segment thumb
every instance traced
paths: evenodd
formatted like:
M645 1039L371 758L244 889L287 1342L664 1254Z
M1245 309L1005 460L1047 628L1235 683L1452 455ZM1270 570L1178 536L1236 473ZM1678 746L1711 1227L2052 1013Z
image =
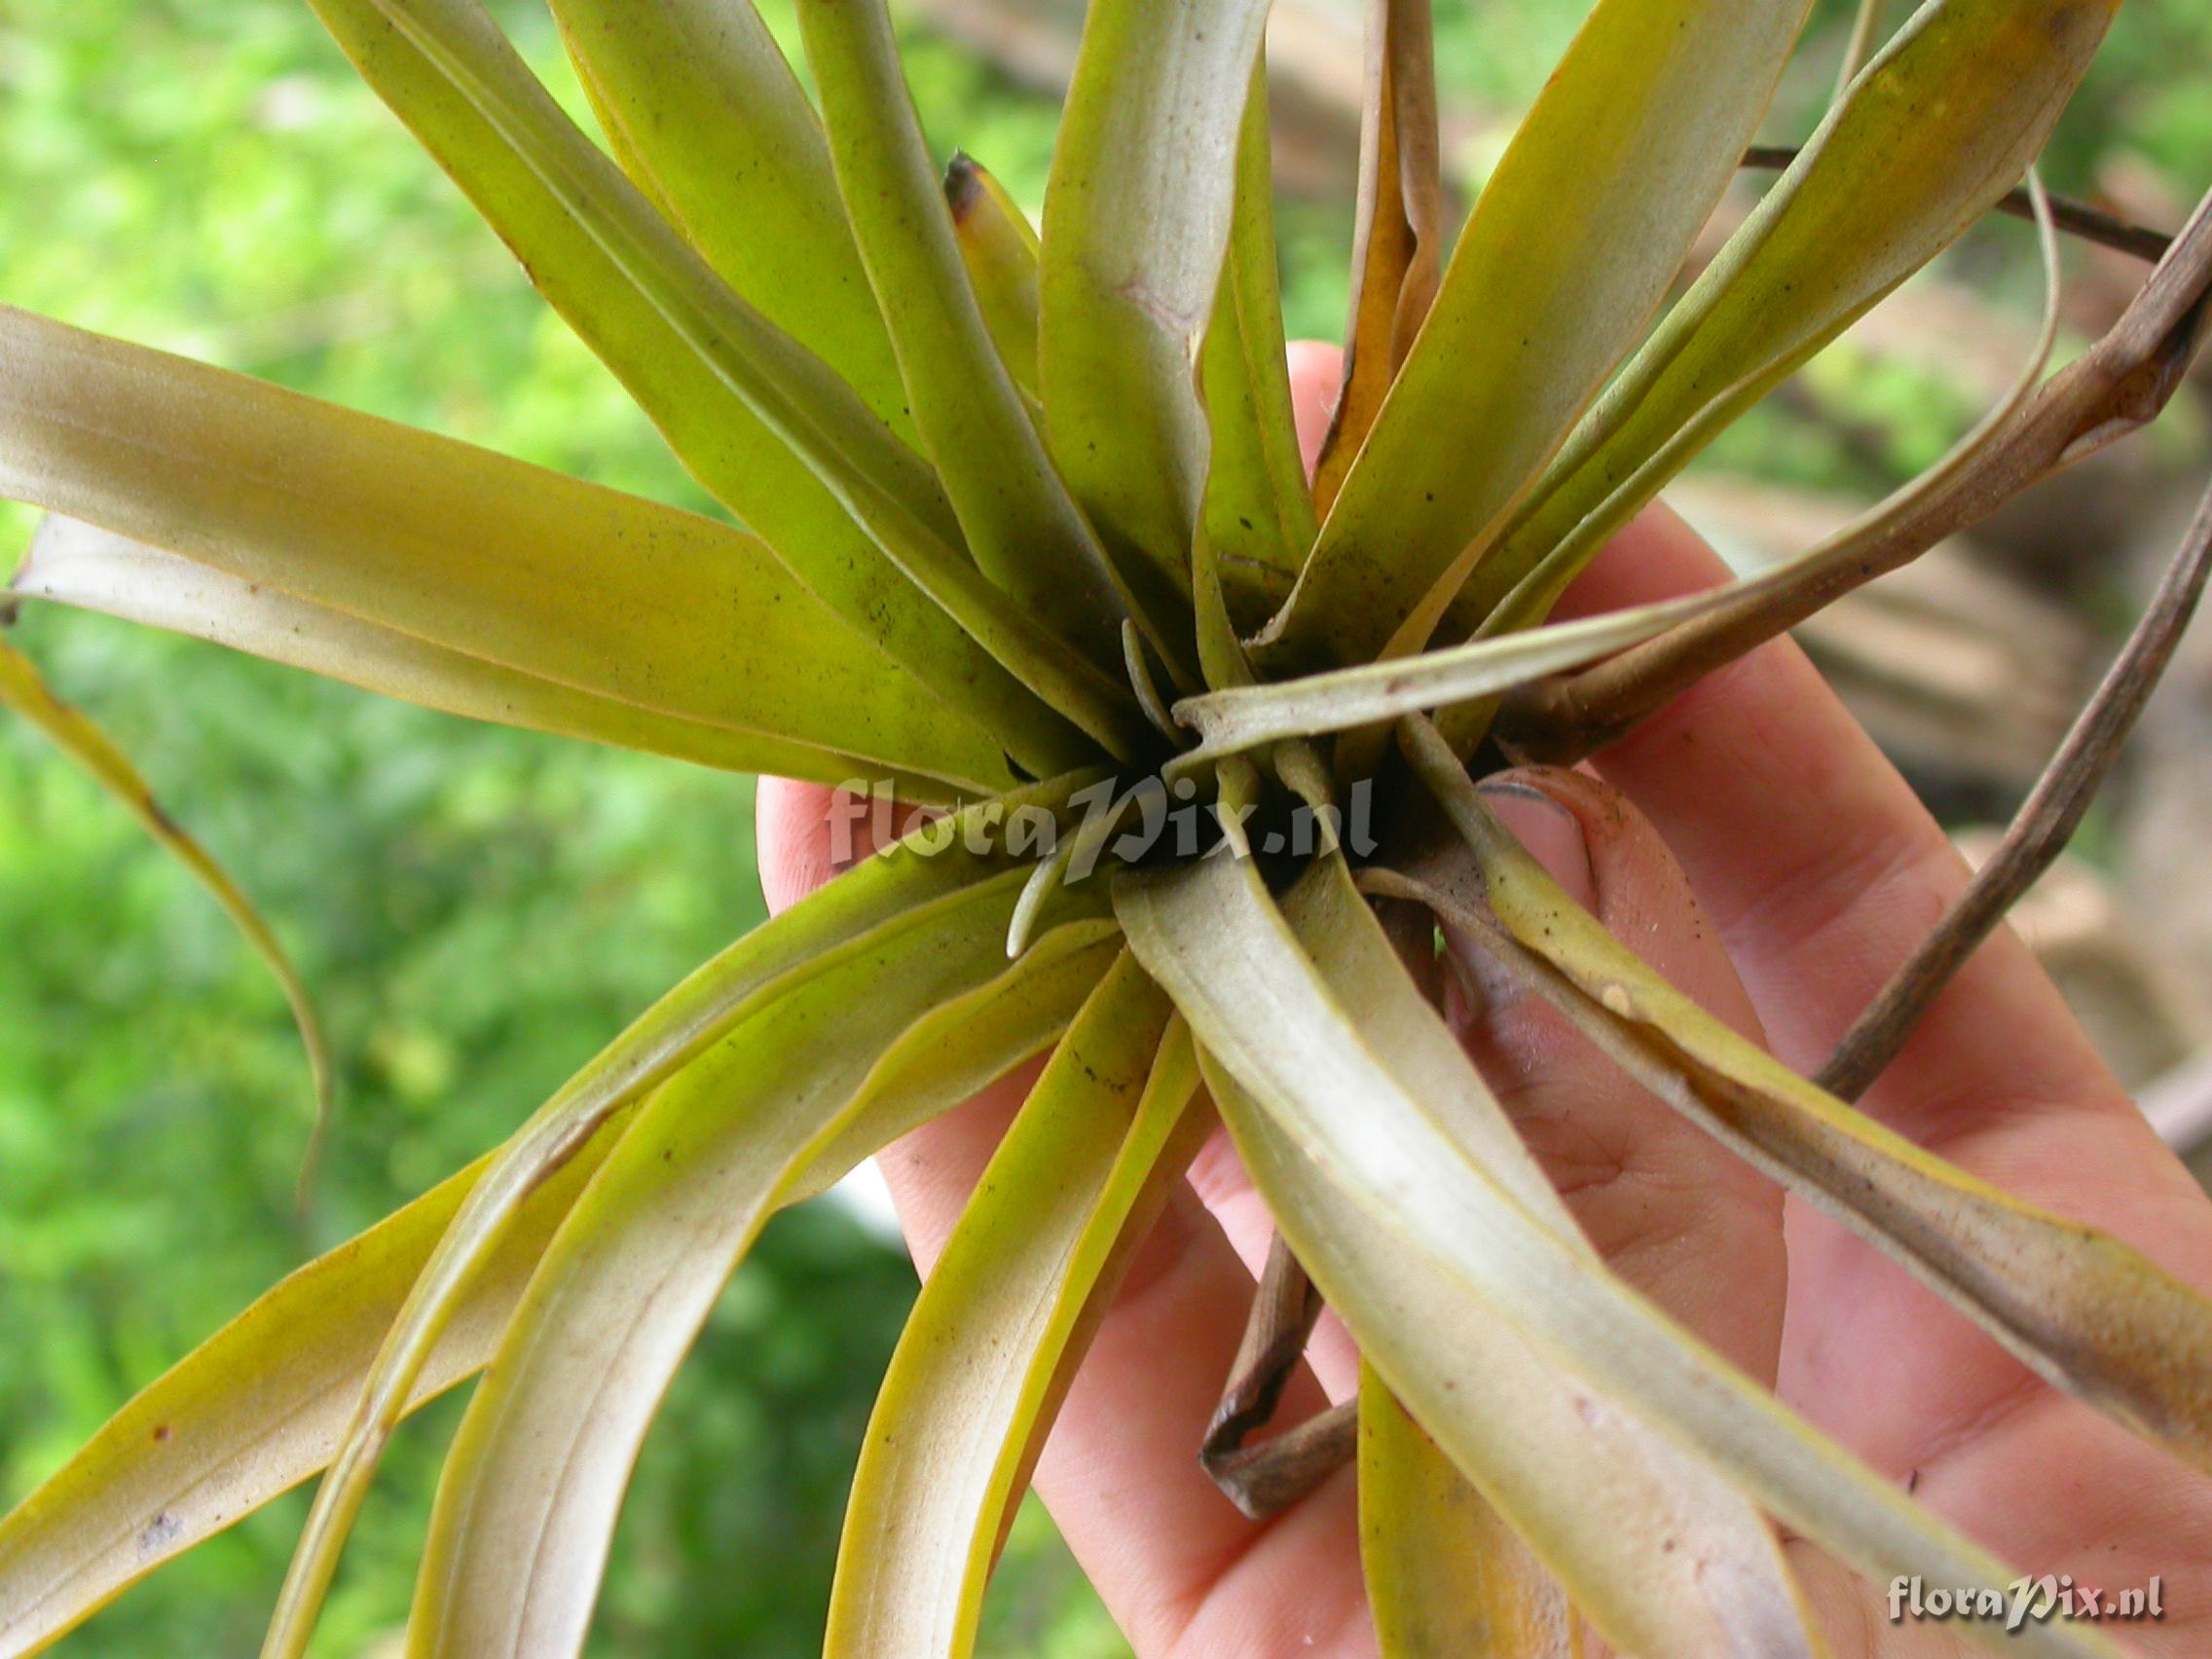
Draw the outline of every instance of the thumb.
M1484 956L1470 940L1453 938L1452 953L1466 971L1462 1039L1586 1233L1614 1269L1752 1376L1771 1384L1775 1374L1787 1279L1780 1190L1714 1139L1631 1081L1543 1000ZM1581 772L1530 768L1499 774L1480 786L1491 808L1566 890L1686 995L1748 1036L1760 1037L1749 998L1675 860L1646 821L1615 790Z

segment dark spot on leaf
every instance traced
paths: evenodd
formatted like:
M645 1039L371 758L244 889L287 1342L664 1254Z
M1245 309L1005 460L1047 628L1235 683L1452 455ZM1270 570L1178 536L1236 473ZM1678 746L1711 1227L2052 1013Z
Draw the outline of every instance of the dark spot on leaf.
M181 1521L166 1510L157 1515L140 1533L136 1541L142 1561L156 1556L180 1535L183 1530Z

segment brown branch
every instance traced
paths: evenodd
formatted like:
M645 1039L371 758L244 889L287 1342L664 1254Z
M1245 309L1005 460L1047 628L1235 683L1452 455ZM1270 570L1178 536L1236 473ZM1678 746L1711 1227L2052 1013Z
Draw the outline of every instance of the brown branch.
M2046 871L2070 840L2170 660L2199 602L2212 563L2212 491L2208 491L2187 535L2140 621L1994 852L1939 925L1927 937L1842 1040L1815 1080L1845 1100L1859 1096L1893 1060L1928 1008L2025 891Z
M2090 349L2042 386L1981 457L1874 540L1805 568L1797 579L1703 615L1593 668L1525 688L1508 699L1499 717L1500 737L1535 759L1567 764L1611 743L1702 677L1786 632L1848 592L1913 560L1927 549L1983 519L2025 489L2140 428L2158 415L2177 389L2202 340L2212 275L2212 196L2207 197L2114 327Z
M2075 200L2051 196L2052 218L2059 231L2153 264L2164 256L2174 239L2164 233L2123 219ZM1754 146L1746 152L1741 165L1747 170L1783 171L1795 163L1801 150L1790 146ZM2013 190L1997 204L1996 211L2033 222L2036 213L2030 194L2024 187Z

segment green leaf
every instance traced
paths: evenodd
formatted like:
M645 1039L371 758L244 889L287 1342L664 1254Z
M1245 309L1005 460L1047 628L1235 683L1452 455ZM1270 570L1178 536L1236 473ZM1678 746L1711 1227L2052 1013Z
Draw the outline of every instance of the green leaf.
M1122 949L1118 931L1100 922L1070 922L1053 927L1033 942L1010 971L970 994L950 999L902 1036L880 1063L860 1112L849 1113L808 1167L793 1180L785 1201L795 1203L826 1190L866 1158L1056 1043Z
M505 668L72 519L48 514L10 591L197 637L451 714L594 741L717 767L839 784L863 779L895 785L901 798L932 803L984 791L979 781L942 780L888 768L881 761L665 715ZM884 658L883 670L896 683L903 674Z
M1178 702L1172 711L1178 721L1199 732L1202 746L1180 761L1184 764L1242 752L1273 741L1360 728L1406 714L1486 697L1599 660L1740 599L1755 586L1777 585L1771 573L1757 578L1677 599L1422 653L1276 682L1229 686Z
M1569 1012L1614 1055L1635 1064L1642 1081L1766 1173L1811 1200L1884 1251L1976 1322L2038 1374L2200 1467L2212 1467L2212 1304L2109 1235L2030 1207L1917 1146L1806 1081L1677 992L1569 898L1494 819L1432 729L1408 751L1475 854L1475 868L1446 861L1436 867L1466 914L1484 902L1520 944L1563 975L1577 993Z
M1362 1365L1359 1390L1357 1469L1362 1567L1376 1625L1381 1659L1577 1659L1573 1609L1542 1566L1398 1401L1371 1365Z
M1378 1058L1321 987L1248 862L1223 857L1118 881L1115 906L1133 949L1176 1001L1201 1045L1214 1096L1284 1234L1390 1385L1456 1457L1485 1434L1489 1415L1472 1405L1464 1346L1496 1333L1578 1380L1597 1402L1634 1410L1674 1443L1732 1480L1745 1495L1873 1578L1918 1574L1939 1583L2001 1588L2017 1574L1918 1508L1902 1493L1712 1353L1539 1219L1447 1131ZM1988 1638L2017 1650L2118 1659L2118 1646L2088 1625L2057 1624ZM1716 1651L1660 1644L1655 1651Z
M880 311L890 329L915 420L978 567L1025 608L1098 664L1119 667L1120 626L1127 611L1105 553L1052 465L1014 383L998 354L966 271L950 216L904 78L884 0L800 0L798 16L823 101L837 176Z
M622 166L725 282L780 328L828 363L899 436L911 442L915 431L888 334L873 300L837 190L821 122L752 0L660 0L645 6L619 0L551 0L551 8L592 104Z
M323 1467L337 1449L377 1346L438 1240L491 1161L486 1157L359 1235L292 1273L140 1393L0 1524L0 1656L11 1659L41 1651L154 1567L236 1523ZM459 1306L403 1404L409 1412L480 1369L554 1229L615 1138L603 1131L524 1200L509 1231Z
M412 1291L367 1377L353 1422L310 1513L265 1650L269 1659L299 1654L400 1408L453 1309L531 1191L566 1162L611 1114L648 1094L689 1066L747 1016L891 935L924 924L935 910L960 907L974 888L1016 884L1026 873L1003 828L1016 813L1067 814L1071 794L1096 775L1075 774L922 826L734 944L678 985L543 1104L502 1149L465 1201Z
M518 674L681 720L868 758L906 771L989 787L1012 781L992 731L961 718L798 586L756 540L722 525L231 374L0 307L0 347L11 371L0 383L0 492L166 549L234 577Z
M1044 774L1088 757L1068 719L1112 752L1130 748L1140 723L1117 682L1070 655L986 581L958 543L958 529L923 459L898 441L828 367L729 289L546 94L474 0L315 0L317 10L358 67L522 257L535 281L637 397L685 462L846 619L879 637L949 701L1008 735L1009 748L1027 769ZM949 620L1007 673L993 675L944 633ZM910 637L919 631L935 643L917 654Z
M235 881L200 843L161 804L131 760L92 719L55 694L31 660L0 640L0 704L41 729L138 821L150 836L183 865L218 903L275 977L287 1001L310 1062L315 1104L314 1126L302 1167L301 1191L304 1196L315 1167L334 1106L335 1087L325 1040L307 990L275 934Z
M952 1659L972 1652L988 1573L1064 1389L1127 1264L1212 1120L1192 1110L1198 1074L1187 1033L1170 1025L1171 1005L1124 952L1059 1047L990 1162L926 1283L890 1364L864 1444L848 1506L825 1648L826 1659Z
M1630 362L1553 464L1501 541L1476 569L1458 617L1472 626L1572 533L1586 560L1701 449L1759 398L1958 237L2022 179L2101 40L2119 0L1928 0L1851 87L1782 179Z
M673 716L512 669L76 520L49 512L7 592L188 635L446 713L651 753L721 769L842 783L893 784L904 799L938 803L1013 785L1001 758L988 780L925 776L883 760ZM817 613L830 635L866 659L876 653L825 611ZM920 739L932 743L957 733L957 717L939 706L946 726ZM977 760L991 753L989 735L976 732L973 749ZM878 658L879 669L896 684L905 677L888 658ZM803 608L814 608L810 595L786 585Z
M1531 1552L1587 1603L1589 1621L1624 1652L1824 1654L1763 1520L1712 1470L1681 1455L1628 1411L1634 1396L1591 1390L1521 1337L1501 1305L1470 1298L1465 1288L1379 1234L1234 1077L1209 1065L1206 1076L1254 1180L1318 1283L1359 1340L1368 1360L1435 1433L1457 1466L1510 1517ZM1754 1591L1735 1577L1747 1544L1764 1580ZM1471 1611L1464 1583L1456 1601L1460 1617ZM1422 1331L1422 1321L1451 1321L1452 1329Z
M1332 506L1351 463L1363 444L1436 295L1443 241L1443 204L1430 0L1369 0L1349 328L1346 332L1343 385L1315 468L1312 495L1324 513Z
M669 1382L759 1227L854 1121L868 1116L885 1080L898 1085L901 1039L943 1005L1012 974L1001 943L1022 872L1011 869L870 937L757 1007L649 1101L554 1238L460 1428L441 1482L409 1625L410 1653L469 1659L546 1658L580 1651L628 1474ZM932 1104L947 1109L999 1069L995 1054ZM1085 932L1091 942L1110 930L1094 920Z
M1035 403L1039 396L1038 346L1040 299L1039 238L1021 210L998 180L976 160L956 151L945 172L944 191L963 262L993 342L1006 368L1027 398Z
M1118 561L1155 645L1187 639L1190 552L1198 523L1207 463L1206 427L1193 383L1202 336L1213 310L1234 209L1237 136L1262 38L1268 0L1094 0L1087 12L1081 48L1057 140L1045 206L1040 361L1049 440L1055 460Z
M1272 627L1262 664L1276 673L1341 666L1419 648L1437 618L1422 602L1437 587L1448 600L1467 549L1503 522L1648 322L1753 134L1808 7L1804 0L1600 0L1477 202L1427 318L1338 498L1297 591Z
M698 401L752 414L834 491L879 497L931 533L949 539L958 534L926 461L893 435L830 368L722 281L551 98L476 0L316 0L316 10L370 83L486 213L554 301L617 372L635 368L613 329L629 324L668 339L719 390ZM512 193L486 203L502 182ZM556 272L539 255L572 266Z
M1255 630L1287 595L1318 531L1298 443L1289 388L1272 209L1272 178L1265 74L1256 69L1239 138L1235 203L1228 250L1198 369L1209 434L1209 460L1200 520L1243 632Z

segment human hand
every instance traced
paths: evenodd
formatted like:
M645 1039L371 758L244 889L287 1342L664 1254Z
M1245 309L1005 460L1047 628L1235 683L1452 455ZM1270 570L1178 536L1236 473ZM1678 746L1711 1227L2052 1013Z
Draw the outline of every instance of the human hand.
M1480 991L1450 1010L1487 1077L1612 1268L1800 1411L2008 1562L2113 1592L2161 1579L2165 1619L2112 1631L2149 1655L2212 1649L2212 1483L2048 1387L1874 1250L1779 1192L1701 1131L1630 1084L1545 1007L1471 963ZM1492 805L1572 894L1684 991L1801 1070L1812 1070L1964 885L1966 868L1942 832L1792 644L1783 640L1712 676L1581 771L1527 770L1487 782ZM1342 1470L1282 1516L1252 1523L1218 1494L1195 1455L1232 1363L1272 1225L1224 1138L1215 1138L1140 1254L1061 1409L1034 1484L1142 1659L1354 1658L1376 1650L1360 1578L1352 1472ZM2025 1199L2118 1235L2197 1288L2212 1291L2212 1202L2151 1131L2017 938L2003 930L1977 952L1862 1104L1885 1124ZM1030 1080L1023 1074L906 1137L881 1159L916 1262L926 1273ZM1715 555L1661 507L1615 539L1571 592L1562 613L1616 608L1712 585L1725 574ZM1970 1648L1957 1624L1891 1622L1888 1594L1794 1541L1789 1553L1839 1659L1932 1659ZM830 876L828 789L763 779L757 814L761 875L771 909L784 907ZM1356 1391L1357 1357L1344 1330L1326 1317L1277 1415L1288 1423ZM1311 461L1339 377L1335 349L1302 344L1291 358L1301 433Z

